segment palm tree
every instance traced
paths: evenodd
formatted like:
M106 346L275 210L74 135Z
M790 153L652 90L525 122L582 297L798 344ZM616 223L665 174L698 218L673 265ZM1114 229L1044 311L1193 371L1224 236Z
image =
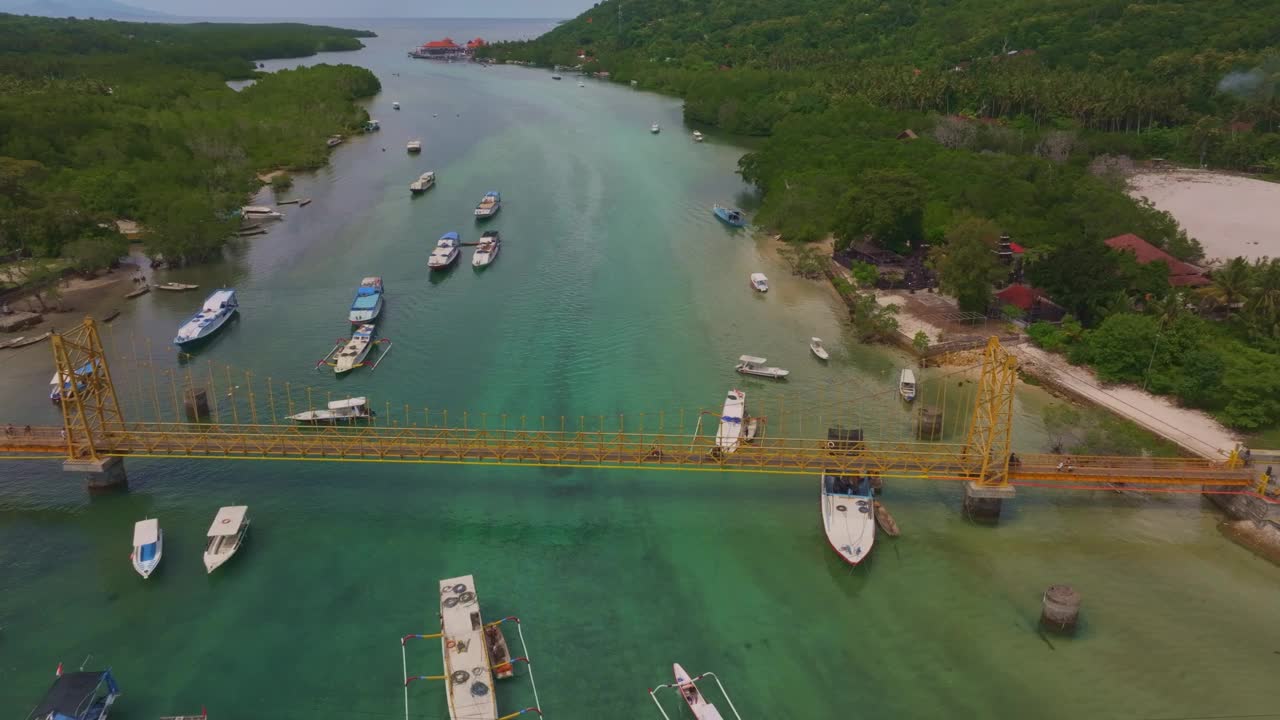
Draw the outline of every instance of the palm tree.
M1252 276L1250 264L1242 257L1236 257L1229 261L1226 265L1212 273L1212 284L1202 291L1203 298L1213 307L1226 307L1229 311L1239 309L1249 293Z
M1252 325L1268 335L1274 335L1280 326L1280 259L1270 259L1264 258L1255 262L1253 269L1255 283L1245 307Z

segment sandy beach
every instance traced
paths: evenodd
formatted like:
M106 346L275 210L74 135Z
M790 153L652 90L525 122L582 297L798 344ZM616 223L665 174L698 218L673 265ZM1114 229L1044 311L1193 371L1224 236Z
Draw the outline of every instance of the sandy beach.
M1145 197L1158 209L1169 212L1204 248L1206 265L1214 260L1243 256L1251 259L1280 256L1280 184L1242 176L1190 169L1138 172L1129 181L1131 197Z

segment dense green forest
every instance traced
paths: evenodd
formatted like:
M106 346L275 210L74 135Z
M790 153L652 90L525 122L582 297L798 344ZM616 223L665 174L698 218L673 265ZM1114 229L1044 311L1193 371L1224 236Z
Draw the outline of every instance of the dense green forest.
M791 240L813 240L834 234L838 245L869 239L897 252L925 252L947 290L969 310L987 310L997 270L981 259L1000 231L1009 233L1026 248L1027 277L1073 313L1063 327L1038 326L1034 339L1096 367L1107 381L1137 382L1215 413L1234 428L1257 429L1280 424L1280 263L1265 262L1214 271L1214 287L1195 293L1171 290L1163 262L1144 266L1102 244L1107 237L1133 232L1183 260L1202 261L1202 249L1171 217L1125 195L1125 176L1136 160L1153 158L1280 175L1280 14L1270 0L1163 0L1159 3L1112 0L849 0L607 0L534 41L493 45L485 51L495 59L573 66L685 98L685 118L692 123L767 138L739 163L744 178L763 191L755 220Z
M140 221L150 251L178 263L215 255L237 226L233 212L256 187L255 172L278 167L311 168L326 163L328 135L358 129L368 116L354 101L380 91L378 80L364 68L326 65L267 74L239 93L227 87L226 80L255 77L254 59L306 56L321 50L357 49L365 32L299 25L169 25L80 20L60 20L0 15L0 250L8 258L31 259L24 279L39 283L44 258L62 257L84 270L105 266L121 254L124 239L114 231L115 219Z

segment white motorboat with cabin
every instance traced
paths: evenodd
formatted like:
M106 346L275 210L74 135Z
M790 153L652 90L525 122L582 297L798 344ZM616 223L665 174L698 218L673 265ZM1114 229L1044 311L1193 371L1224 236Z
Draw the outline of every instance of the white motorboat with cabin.
M899 395L908 403L913 401L917 393L916 379L912 370L910 368L901 370L899 384Z
M723 716L713 703L709 701L698 686L697 683L709 677L714 680L735 718L741 720L741 716L737 712L726 689L713 672L705 672L697 676L692 676L678 663L673 663L674 682L657 686L649 690L650 696L658 707L661 714L667 720L672 720L657 698L657 692L668 688L677 690L692 714L695 720L724 720Z
M822 521L827 540L831 548L848 564L856 566L868 557L874 545L876 526L873 492L870 477L853 478L822 473L820 479Z
M49 400L55 404L60 404L62 400L74 397L75 393L85 390L88 378L93 375L97 366L97 361L91 361L76 369L74 376L74 384L72 379L64 377L61 372L56 372L52 377L49 383L50 387Z
M384 290L382 278L378 275L363 278L354 297L349 313L349 321L354 324L360 324L373 321L379 316L384 304L383 297Z
M496 720L498 716L496 692L493 685L494 679L484 631L484 626L473 576L467 575L439 581L441 643L450 720Z
M782 379L789 375L789 371L781 368L766 365L768 359L761 357L742 355L735 369L741 374L776 379Z
M248 506L225 506L219 509L207 534L208 542L203 557L207 573L211 573L232 557L240 548L250 523L247 513Z
M397 101L393 103L393 110L397 110L397 111L401 109L401 104Z
M828 352L825 348L821 339L817 337L812 337L809 346L812 353L821 360L828 361L830 356Z
M133 538L133 550L130 555L131 563L138 574L145 579L151 575L160 563L162 555L163 534L157 519L146 519L135 523Z
M211 294L204 303L201 310L180 327L174 340L174 345L183 346L193 344L214 334L237 312L239 306L233 289L221 289Z
M439 239L428 260L428 267L432 270L442 270L451 266L458 259L460 252L460 239L457 232L447 232Z
M333 424L350 422L373 417L374 413L368 405L367 397L356 397L328 402L325 409L309 410L291 415L286 419L301 423L310 424Z
M478 219L487 219L496 215L501 209L501 196L499 192L495 191L489 191L484 196L474 211L474 216Z
M768 280L765 274L757 272L750 275L750 285L758 292L767 293L769 289Z
M334 374L343 374L362 366L373 345L373 336L375 329L374 324L365 324L360 326L337 355L334 360Z
M432 188L435 184L436 176L434 171L429 171L421 174L415 181L410 183L409 188L414 195L421 194Z
M279 220L284 218L284 214L269 207L265 206L243 206L240 211L242 220L246 223L257 223L274 220Z
M406 143L406 148L407 152L412 153L420 153L422 149L422 140L412 140Z
M700 143L704 141L704 135L699 131L694 131L692 134L692 139L696 142Z
M719 450L726 454L734 452L740 445L744 432L746 411L745 398L745 392L735 389L728 392L723 406L716 438L716 445Z
M661 130L659 123L655 122L651 126L650 130L652 134L659 134Z
M501 245L501 237L499 231L487 231L483 233L474 253L472 261L473 267L479 268L488 266L495 260L499 253Z

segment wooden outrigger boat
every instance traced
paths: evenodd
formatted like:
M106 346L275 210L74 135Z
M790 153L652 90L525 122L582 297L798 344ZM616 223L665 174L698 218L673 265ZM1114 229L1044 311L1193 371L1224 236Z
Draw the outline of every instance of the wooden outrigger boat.
M707 699L696 683L708 677L714 680L735 718L742 720L723 685L713 672L705 672L692 678L679 663L673 663L675 682L660 685L648 691L663 717L667 720L671 718L656 697L656 692L669 688L678 690L696 720L725 720L718 709Z
M125 295L125 299L134 299L150 292L150 284L144 284Z
M25 347L43 341L51 336L51 332L47 332L37 336L15 338L4 342L0 342L0 349L15 349Z
M536 688L519 618L513 616L489 623L483 623L473 576L466 575L440 581L440 632L429 634L413 634L401 636L402 666L405 672L404 691L406 720L409 716L408 686L415 680L439 680L445 683L450 720L508 720L529 712L542 716ZM493 683L494 679L506 679L515 676L514 663L525 662L536 705L500 717ZM406 643L413 639L434 639L440 639L444 674L436 676L408 676ZM500 626L509 621L514 622L520 638L522 656L513 658Z
M195 284L191 284L171 282L167 282L155 286L155 289L160 290L179 292L188 291L198 289L199 286Z

